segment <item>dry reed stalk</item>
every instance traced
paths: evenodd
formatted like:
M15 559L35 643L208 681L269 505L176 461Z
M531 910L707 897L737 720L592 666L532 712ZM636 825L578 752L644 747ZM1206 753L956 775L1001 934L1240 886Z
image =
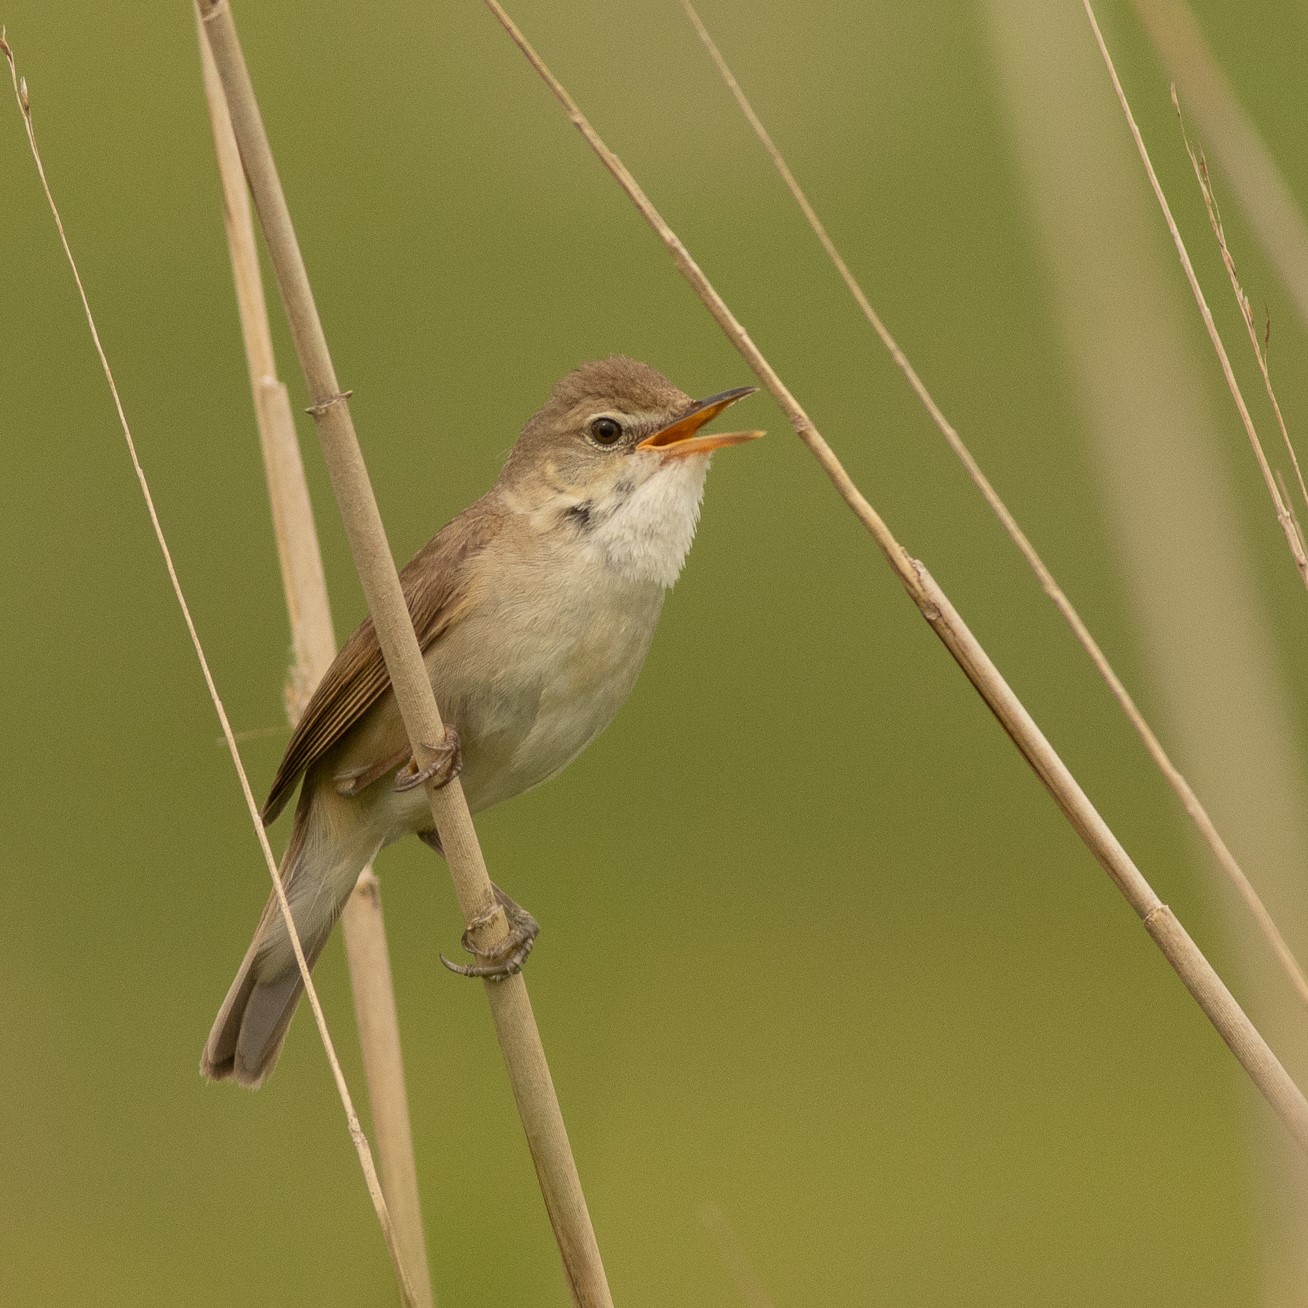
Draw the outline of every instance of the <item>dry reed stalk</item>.
M423 768L435 758L445 732L405 602L349 412L348 399L337 380L227 0L199 0L204 29L215 58L246 173L286 311L297 354L306 379L323 452L365 596L417 765ZM523 977L483 984L574 1302L588 1308L613 1302ZM457 780L428 792L433 820L441 839L460 906L474 940L486 946L505 938L508 922L494 895L461 785Z
M1083 14L1036 0L989 0L984 9L1014 166L1048 298L1047 324L1060 351L1054 369L1069 385L1109 535L1104 539L1121 582L1142 675L1188 774L1221 816L1223 830L1258 872L1287 937L1302 950L1308 926L1302 887L1308 844L1304 767L1292 720L1293 673L1277 655L1278 639L1264 601L1225 450L1231 418L1205 383L1214 364L1208 343L1193 340L1189 292L1178 279L1176 261ZM1304 1303L1308 1254L1303 1158L1266 1114L1244 1097L1232 1102L1249 1156L1238 1165L1247 1177L1260 1250L1257 1301L1267 1308ZM1263 966L1265 960L1221 899L1212 904L1211 929L1226 936L1226 954L1260 1026L1294 1071L1304 1066L1304 1010Z
M1144 744L1149 755L1179 799L1223 871L1245 903L1264 938L1303 1003L1308 1006L1308 981L1287 941L1187 779L1171 759L1085 623L953 425L947 419L912 364L873 307L739 83L691 1L681 0L684 11L758 138L864 316L917 397L1075 635Z
M195 12L203 79L224 201L224 218L291 633L293 656L286 696L287 717L293 727L335 655L336 645L319 545L287 388L278 377L246 185L221 86L196 8ZM341 923L377 1146L378 1163L399 1246L419 1308L432 1308L434 1301L425 1240L394 991L378 882L366 866L342 914Z
M45 170L35 136L26 79L19 79L13 52L0 29L0 52L6 58L40 183L56 226L60 243L71 270L93 343L111 394L116 414L159 548L237 775L305 986L305 990L346 1115L347 1123L383 1233L405 1305L417 1308L417 1302L400 1257L395 1234L369 1146L355 1110L330 1035L293 920L277 864L270 847L229 720L208 663L166 539L125 412Z
M1179 0L1131 0L1132 5L1173 79L1181 85L1187 104L1214 156L1232 182L1235 197L1289 295L1301 321L1308 327L1308 224L1289 184L1206 42L1192 11Z
M1294 562L1304 584L1308 588L1308 558L1293 515L1270 468L1226 351L1179 231L1126 97L1089 0L1081 1L1136 148L1165 221L1225 380L1241 418Z
M1301 498L1308 508L1308 488L1271 379L1265 344L1256 327L1250 302L1241 282L1227 240L1213 188L1211 177L1203 151L1196 153L1186 132L1175 85L1171 89L1171 100L1181 126L1182 136L1202 195L1212 231L1217 242L1230 285L1240 311L1263 380L1265 392L1271 405L1282 440L1293 469ZM1283 501L1289 506L1289 497L1278 469L1277 480ZM1295 529L1301 553L1304 549L1303 534L1296 521Z
M579 107L496 0L484 1L562 106L571 121L671 253L674 262L726 336L775 400L853 513L867 529L921 613L1010 736L1072 826L1143 921L1148 932L1208 1018L1300 1146L1308 1153L1308 1101L1168 906L1163 904L921 561L912 559L850 478L830 446L622 162L605 144Z

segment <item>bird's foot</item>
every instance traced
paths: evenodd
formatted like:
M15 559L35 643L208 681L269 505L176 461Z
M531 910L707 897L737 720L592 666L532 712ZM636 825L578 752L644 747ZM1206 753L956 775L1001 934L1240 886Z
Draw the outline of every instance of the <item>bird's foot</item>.
M446 785L462 772L462 758L459 734L452 725L446 724L444 728L444 740L438 745L428 747L434 755L431 761L420 769L413 757L397 772L393 785L394 791L404 793L430 782L437 788Z
M453 962L441 955L441 961L445 967L459 975L496 981L502 981L520 972L531 952L540 929L538 921L497 886L492 884L497 904L473 920L463 934L461 940L462 947L480 961L466 965ZM511 929L503 939L490 946L479 945L474 938L478 930L492 921L502 910Z

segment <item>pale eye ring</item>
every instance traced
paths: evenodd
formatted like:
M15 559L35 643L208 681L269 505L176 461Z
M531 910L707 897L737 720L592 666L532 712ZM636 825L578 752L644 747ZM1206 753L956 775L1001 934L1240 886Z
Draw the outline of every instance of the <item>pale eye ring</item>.
M589 428L590 434L595 443L601 446L610 447L616 445L623 435L623 429L621 423L611 416L601 416L591 422Z

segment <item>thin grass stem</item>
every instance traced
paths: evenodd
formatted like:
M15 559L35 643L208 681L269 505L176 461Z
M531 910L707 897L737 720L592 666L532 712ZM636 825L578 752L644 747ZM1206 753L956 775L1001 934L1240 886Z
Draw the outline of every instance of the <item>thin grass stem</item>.
M1228 356L1182 238L1138 127L1089 0L1082 0L1083 7L1153 193L1161 210L1186 278L1250 443L1296 567L1304 584L1308 588L1308 558L1293 518L1273 475Z
M1308 1153L1308 1102L1190 936L1160 900L923 564L911 557L856 486L825 439L622 162L603 141L582 111L496 0L484 2L564 108L567 116L669 250L674 262L726 336L775 400L855 516L862 522L924 617L1020 750L1068 820L1142 920L1151 937L1299 1145Z
M1130 0L1166 67L1185 93L1187 104L1214 156L1232 182L1235 197L1288 294L1301 322L1308 327L1308 224L1290 185L1204 38L1195 16L1183 0Z
M246 183L219 79L196 7L197 34L205 90L223 194L225 224L292 639L293 658L286 693L287 714L292 726L300 719L311 694L334 658L336 646L321 553L287 389L278 376ZM432 1308L434 1299L425 1240L394 990L378 881L366 866L342 914L341 924L376 1140L381 1180L418 1308Z
M691 1L681 0L683 9L744 114L864 316L932 420L1078 640L1202 836L1221 869L1246 904L1266 942L1302 1002L1308 1007L1308 979L1272 916L1189 783L1164 748L1090 630L953 425L947 419L912 364L873 307L739 83Z
M1211 228L1213 232L1264 383L1265 392L1271 405L1282 440L1293 469L1302 501L1308 507L1308 488L1271 379L1266 346L1270 323L1261 337L1254 319L1251 304L1238 275L1233 255L1229 247L1205 156L1193 148L1186 130L1176 89L1174 84L1171 89L1171 100L1181 128L1183 138L1204 202ZM1300 553L1304 552L1304 541L1283 481L1278 474L1277 483L1298 541Z
M201 16L222 82L243 163L311 400L311 406L332 485L393 689L418 767L424 767L437 758L445 731L400 585L349 411L348 396L339 385L227 0L201 0ZM613 1302L524 980L521 975L483 985L574 1302L584 1308L603 1308ZM495 896L460 782L428 789L433 822L440 835L459 903L474 941L484 948L504 939L510 927Z
M245 803L270 875L276 899L286 925L309 1002L345 1113L347 1124L388 1249L404 1303L417 1308L417 1303L399 1254L396 1237L367 1139L362 1129L339 1062L286 897L285 891L222 699L219 694L173 560L124 409L44 167L34 131L26 80L18 77L13 50L0 33L0 52L6 58L39 179L75 282L93 344L111 394L116 413L161 554L238 777Z

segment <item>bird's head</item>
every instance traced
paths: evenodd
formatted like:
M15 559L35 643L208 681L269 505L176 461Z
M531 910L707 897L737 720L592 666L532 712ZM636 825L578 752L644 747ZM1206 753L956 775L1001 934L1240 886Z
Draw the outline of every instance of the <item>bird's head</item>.
M737 388L696 402L650 366L620 355L582 365L556 384L547 404L528 421L501 474L500 485L524 509L551 519L606 549L623 570L647 572L669 586L680 569L694 531L710 454L716 449L753 440L764 432L705 433L700 429L730 405L756 391L754 387Z

